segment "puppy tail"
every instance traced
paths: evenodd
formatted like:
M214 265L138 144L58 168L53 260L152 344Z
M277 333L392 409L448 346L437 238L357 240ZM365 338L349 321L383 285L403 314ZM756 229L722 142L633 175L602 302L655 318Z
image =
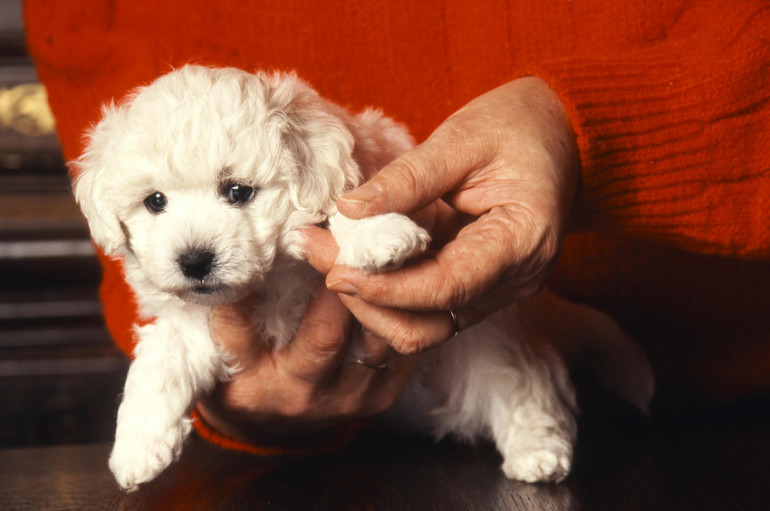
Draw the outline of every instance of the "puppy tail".
M649 416L649 407L655 388L655 380L649 360L645 352L639 344L623 330L621 326L608 315L588 306L567 301L547 291L543 291L533 299L539 302L534 315L540 330L544 332L570 365L586 368L593 377L609 391L632 405L643 413Z

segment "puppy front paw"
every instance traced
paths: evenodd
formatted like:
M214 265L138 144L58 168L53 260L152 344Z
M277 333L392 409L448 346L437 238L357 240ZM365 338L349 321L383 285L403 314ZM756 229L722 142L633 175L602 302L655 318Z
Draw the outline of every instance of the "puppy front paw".
M357 220L345 219L333 226L334 235L340 248L337 263L360 269L367 272L372 272L395 269L401 266L408 259L419 255L425 251L431 239L429 234L406 216L393 213Z
M157 476L179 457L184 439L188 436L191 429L190 421L186 419L159 435L148 435L132 434L128 436L121 436L116 439L109 461L109 467L121 487L128 492L136 490L139 485L150 481Z
M123 440L124 441L116 441L109 459L109 467L120 487L129 492L136 490L140 484L145 483L155 478L170 462L156 457L147 453L132 442Z

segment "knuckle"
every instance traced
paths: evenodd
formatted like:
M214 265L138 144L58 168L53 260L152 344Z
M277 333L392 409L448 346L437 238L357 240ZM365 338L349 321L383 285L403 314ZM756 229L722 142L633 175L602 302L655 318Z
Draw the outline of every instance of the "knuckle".
M402 338L394 339L392 346L399 354L404 355L415 355L421 351L419 344L409 339Z
M315 401L310 392L302 391L298 391L293 395L291 399L286 399L281 403L279 412L282 416L298 419L302 419L310 417L315 407L314 404Z
M397 397L397 393L393 395L388 395L387 398L382 398L374 400L369 406L366 412L366 415L370 415L372 416L381 414L385 412L395 403Z
M437 156L445 158L451 156L458 159L467 167L472 163L489 162L491 154L499 144L500 137L497 132L506 132L499 124L497 117L484 112L470 111L465 107L454 113L431 134L429 141L444 149L449 148L462 148L462 151L437 151ZM483 136L478 135L483 131Z
M403 355L408 355L416 353L418 347L414 337L412 334L411 329L402 325L398 325L392 332L390 338L390 343L394 350Z
M435 309L445 311L455 309L467 303L473 296L473 289L477 284L477 270L474 266L475 259L470 259L468 263L464 264L459 261L455 261L452 271L448 271L443 275L443 279L436 284L434 293L430 305Z
M386 181L387 185L393 188L409 187L405 189L416 189L421 181L421 176L420 163L410 151L388 165L388 171L380 173L377 178Z
M436 128L429 138L430 141L438 143L442 145L447 145L456 146L464 144L468 138L469 117L466 112L461 110L454 113Z
M391 346L399 353L406 356L415 355L432 347L444 340L437 332L433 332L428 325L405 325L394 331L394 335L391 341Z
M462 135L458 132L456 135L442 136L431 136L426 142L403 154L388 165L386 172L380 172L376 178L383 181L388 188L403 194L406 189L417 199L418 206L422 206L444 192L446 186L445 179L450 170L454 168L455 157L446 147L456 147Z
M345 399L341 399L334 415L340 420L344 420L351 419L360 415L362 410L362 405L360 399L356 396L349 396Z
M405 153L382 169L376 176L372 178L372 182L377 184L381 190L386 195L393 195L397 194L402 195L406 189L413 193L419 193L423 188L424 176L423 165L418 157L416 157L410 152Z
M456 308L457 305L462 302L462 295L466 294L462 290L462 285L455 276L449 276L440 286L436 291L436 293L433 299L433 304L436 309L443 310L450 310Z

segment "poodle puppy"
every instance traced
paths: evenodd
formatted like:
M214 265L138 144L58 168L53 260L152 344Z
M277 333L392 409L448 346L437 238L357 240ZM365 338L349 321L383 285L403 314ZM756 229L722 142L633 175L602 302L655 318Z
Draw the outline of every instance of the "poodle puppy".
M219 69L187 65L138 90L121 103L105 106L102 119L89 133L85 153L73 163L75 197L87 219L94 241L109 255L123 259L126 279L135 293L142 315L155 321L135 328L137 342L118 415L115 443L108 463L119 484L128 491L154 478L179 456L192 426L188 415L199 396L233 375L239 365L210 336L211 307L238 300L258 289L261 301L254 320L273 349L280 350L290 342L320 277L302 260L303 241L296 228L326 222L341 248L338 262L371 272L389 270L422 253L430 241L430 235L404 215L390 214L356 221L338 215L334 201L362 179L412 147L413 141L405 128L373 109L354 115L327 101L293 74L253 74L230 68ZM552 346L530 326L526 315L514 304L427 354L392 413L439 436L449 434L469 439L491 437L503 456L503 470L508 477L526 481L559 481L569 473L576 432L576 401L567 370ZM630 342L611 320L591 310L593 329L605 337ZM642 407L651 392L651 378L640 363L644 390L631 383ZM555 300L568 317L574 306Z

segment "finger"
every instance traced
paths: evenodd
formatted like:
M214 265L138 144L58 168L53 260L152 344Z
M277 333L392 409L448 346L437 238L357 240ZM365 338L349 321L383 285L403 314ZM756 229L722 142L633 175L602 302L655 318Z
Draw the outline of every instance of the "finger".
M312 383L324 381L336 371L347 348L347 341L351 324L350 314L333 293L320 289L311 301L304 317L294 338L287 348L276 355L282 357L281 367L296 377Z
M340 299L362 325L375 336L385 340L394 350L403 355L414 354L434 347L445 341L454 334L454 324L446 311L416 312L398 309L379 307L356 298L340 294Z
M451 130L446 128L439 130L422 144L405 153L379 171L371 180L340 198L337 203L340 212L350 218L361 218L391 212L410 213L426 206L452 189L460 182L466 171L475 165L468 157L470 151L458 150L457 145L460 140L448 134Z
M331 233L326 229L320 227L313 226L300 229L304 237L305 249L308 263L321 273L325 275L333 268L339 249Z
M332 397L334 401L326 403L327 412L332 411L339 418L350 418L373 415L382 411L394 401L390 399L386 404L381 404L382 398L375 395L384 385L395 377L400 379L405 371L403 359L385 341L358 325L352 333L351 342L339 369L335 374L334 379L328 383L326 392L321 394L318 398ZM393 386L391 382L386 386Z
M405 356L397 353L381 338L365 329L362 333L363 338L356 340L366 344L367 348L377 351L387 350L387 365L379 367L373 364L368 367L351 361L344 365L339 373L338 386L338 395L345 396L344 403L336 403L349 411L345 413L351 417L371 416L379 414L391 407L398 397L414 371L420 357L416 355Z
M454 240L462 229L474 221L476 217L464 213L453 208L443 201L436 201L434 214L432 223L429 228L424 226L430 232L432 240L432 246L437 247L442 247Z
M386 340L359 324L354 330L355 333L349 347L347 358L357 364L372 368L380 368L388 366L391 358L395 353Z
M358 402L353 416L373 416L383 413L395 403L414 372L420 357L416 355L410 356L396 355L386 369L376 370L368 369L372 375L366 387L362 389L356 375L351 373L350 377L344 377L342 387L349 387L352 393L356 386L364 392L359 393Z
M212 335L219 345L223 347L226 352L238 360L242 365L249 366L270 351L266 343L255 334L253 324L254 311L258 300L253 294L238 302L216 307L212 310L211 327Z
M484 292L496 286L510 267L516 265L518 253L523 249L517 246L513 229L508 215L495 209L463 229L455 240L444 247L431 258L423 258L394 272L371 274L366 274L344 266L337 266L326 276L327 287L331 290L355 296L373 304L392 308L419 310L447 310L461 308L476 299Z

